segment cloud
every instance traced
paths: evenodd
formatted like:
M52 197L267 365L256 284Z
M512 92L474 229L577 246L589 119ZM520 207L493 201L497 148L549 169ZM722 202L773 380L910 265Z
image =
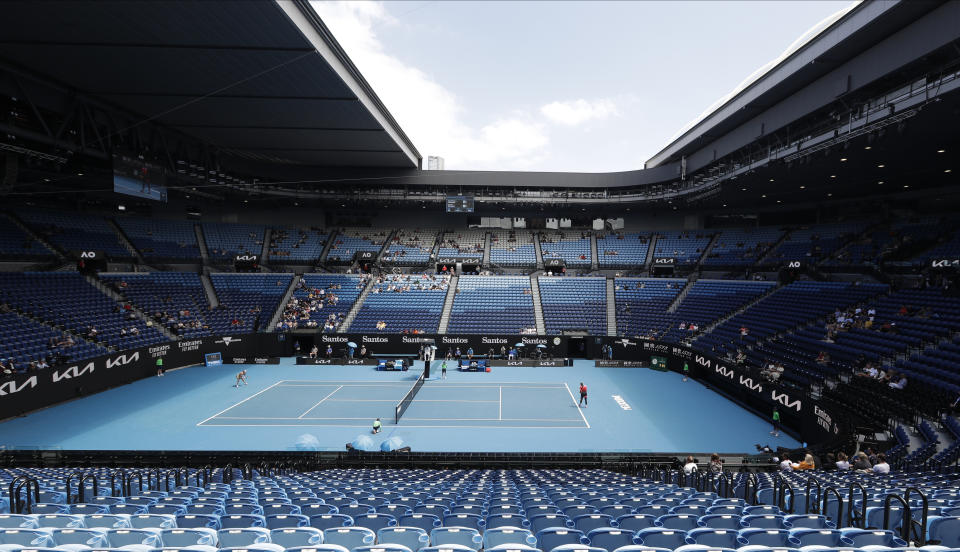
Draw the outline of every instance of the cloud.
M444 157L447 169L506 169L527 167L546 156L549 138L542 123L528 113L514 110L492 117L490 121L476 126L467 125L463 119L464 108L453 93L430 75L390 54L375 34L377 26L402 24L388 14L383 2L337 1L312 1L311 5L320 16L420 152L422 156L437 155Z
M615 103L609 99L601 99L593 101L582 99L568 101L556 101L542 106L539 111L551 122L567 126L576 126L592 120L602 120L619 114Z

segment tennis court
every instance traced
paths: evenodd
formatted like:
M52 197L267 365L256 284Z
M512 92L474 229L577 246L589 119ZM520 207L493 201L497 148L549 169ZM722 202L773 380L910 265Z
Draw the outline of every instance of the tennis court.
M424 383L407 407L397 425L403 428L458 427L512 428L590 428L585 415L577 405L573 394L566 384L535 382L490 382L474 383L431 380ZM410 391L415 381L376 382L372 381L310 381L282 380L200 422L198 426L329 426L368 427L377 416L386 425L394 424L396 406Z

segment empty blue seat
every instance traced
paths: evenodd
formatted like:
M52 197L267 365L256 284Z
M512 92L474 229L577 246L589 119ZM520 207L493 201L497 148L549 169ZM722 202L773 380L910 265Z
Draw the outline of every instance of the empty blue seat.
M488 529L483 533L483 548L488 549L505 544L520 544L534 546L537 544L537 538L529 530L515 527L502 527L498 528Z
M586 536L591 546L601 548L611 552L621 547L638 544L633 532L617 528L607 527L602 527L591 530Z
M310 527L298 527L294 528L270 529L270 542L289 548L304 546L311 546L319 544L323 544L323 532L318 529Z
M218 530L221 528L220 521L222 517L212 514L188 514L176 516L176 523L175 527L182 528L208 528Z
M680 531L658 527L641 530L635 534L638 540L636 544L648 547L674 549L687 543L685 531Z
M236 515L225 515L220 517L220 522L222 530L223 529L257 527L266 527L265 516L253 514L238 514Z
M711 547L728 548L736 548L740 546L739 535L738 530L730 529L717 529L702 527L687 532L686 539L689 544L703 545Z
M667 514L657 518L656 523L658 527L682 531L687 531L699 527L698 520L698 516L683 514Z
M739 536L743 545L756 545L781 548L791 548L798 546L798 541L792 538L789 530L779 529L745 528L740 530Z
M430 539L428 533L423 529L412 527L401 527L386 527L377 531L377 540L378 544L396 544L405 546L413 552L416 552L430 544Z
M275 514L265 516L266 527L270 529L304 527L310 526L310 520L307 516L300 514Z
M221 548L240 548L252 545L270 542L270 530L262 527L254 527L252 528L230 529L221 529L217 533L219 544Z
M838 547L853 547L853 541L843 537L842 531L834 529L825 529L803 528L791 530L791 535L797 542L796 546L823 546L835 548Z
M460 546L477 551L483 543L483 538L476 529L457 527L434 527L430 533L430 539L431 543L434 547L447 545L456 546Z
M361 527L341 527L324 530L324 538L326 544L336 544L352 550L358 547L373 544L375 541L376 536L375 532L367 528Z
M887 530L853 529L842 529L843 536L851 541L853 547L874 546L899 547L907 546L906 542L899 538L893 531Z
M536 533L537 545L542 550L551 550L556 547L565 544L589 544L589 541L582 531L576 529L568 528L553 527L541 530Z
M352 517L342 514L318 514L309 517L309 526L325 531L332 528L349 527L354 525L354 521Z

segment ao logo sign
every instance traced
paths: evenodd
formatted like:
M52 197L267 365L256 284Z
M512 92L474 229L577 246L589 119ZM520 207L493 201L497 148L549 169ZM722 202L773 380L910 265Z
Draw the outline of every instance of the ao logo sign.
M788 268L799 268L802 266L801 265L800 261L791 261L787 264Z
M80 254L80 258L85 259L96 259L97 255L95 251L82 251Z

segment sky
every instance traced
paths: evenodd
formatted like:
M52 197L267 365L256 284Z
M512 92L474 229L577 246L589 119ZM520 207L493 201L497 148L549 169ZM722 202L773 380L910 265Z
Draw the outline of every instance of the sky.
M445 158L446 169L599 172L634 170L667 145L678 132L754 72L777 57L815 24L851 5L851 1L806 0L581 2L433 1L315 1L311 4L423 156L437 155Z

